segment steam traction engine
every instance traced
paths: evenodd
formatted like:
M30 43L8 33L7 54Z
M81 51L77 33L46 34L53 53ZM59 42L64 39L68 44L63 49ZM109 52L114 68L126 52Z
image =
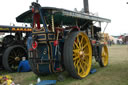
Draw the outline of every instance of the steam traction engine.
M30 34L31 34L32 29L29 27L24 27L14 26L10 26L0 25L0 31L1 35L2 33L4 33L3 36L4 36L2 39L2 35L0 37L1 37L0 46L0 68L3 68L4 67L7 71L12 72L18 71L17 70L18 66L20 61L21 61L23 56L26 56L27 58L27 45L26 47L27 38L29 35Z
M41 7L40 4L33 2L31 8L31 10L29 10L17 17L17 22L33 23L32 24L32 40L30 40L29 47L30 45L29 52L29 59L32 69L35 74L40 75L58 72L60 72L66 69L72 77L80 79L85 78L89 73L91 68L92 60L92 56L94 56L96 60L100 65L102 67L104 67L108 65L108 50L106 44L103 42L101 42L101 35L100 37L101 27L99 26L94 26L93 21L98 22L101 24L101 22L105 22L108 23L111 21L108 19L102 18L90 15L86 13L80 13L58 8L48 7Z

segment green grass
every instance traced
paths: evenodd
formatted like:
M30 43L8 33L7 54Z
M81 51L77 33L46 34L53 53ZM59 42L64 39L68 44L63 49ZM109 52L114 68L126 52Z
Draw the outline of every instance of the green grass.
M66 71L61 73L64 77L65 78L64 82L59 82L58 80L56 85L128 85L128 46L124 45L115 45L110 47L109 48L109 65L106 67L101 68L98 63L94 62L93 63L93 68L96 68L97 72L93 74L88 75L85 79L80 80L72 78ZM37 77L33 72L23 73L9 73L5 71L1 71L0 74L5 75L11 75L16 83L18 83L22 85L30 85L28 84L32 83L36 84ZM49 75L40 77L42 81L43 80L57 80L57 78L59 74L51 74Z

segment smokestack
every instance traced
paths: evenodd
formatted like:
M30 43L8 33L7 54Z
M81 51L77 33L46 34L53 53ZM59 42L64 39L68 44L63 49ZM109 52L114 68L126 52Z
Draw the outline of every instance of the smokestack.
M85 13L89 13L89 9L88 0L83 0L84 7L84 11Z

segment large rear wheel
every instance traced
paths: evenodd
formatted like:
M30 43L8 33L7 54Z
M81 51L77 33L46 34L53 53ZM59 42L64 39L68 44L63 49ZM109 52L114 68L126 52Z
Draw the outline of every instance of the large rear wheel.
M86 77L89 73L91 68L92 58L92 50L89 38L88 37L84 32L72 32L65 41L64 46L64 64L66 69L69 73L70 74L75 78L81 79Z
M5 69L11 72L13 72L17 71L17 70L19 63L22 59L20 59L24 56L27 57L27 52L25 48L23 46L19 45L15 45L10 47L9 47L5 50L2 61L3 65Z

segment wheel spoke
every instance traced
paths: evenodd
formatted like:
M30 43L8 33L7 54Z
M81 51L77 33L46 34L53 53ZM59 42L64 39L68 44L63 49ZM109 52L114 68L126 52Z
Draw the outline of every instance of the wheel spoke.
M88 68L88 64L84 62L84 64L85 72Z
M74 41L74 45L78 48L79 48L78 44Z
M79 53L76 49L73 53L73 56L78 56L79 54Z
M23 57L24 55L24 53L21 49L21 53L20 51L18 57Z
M14 57L13 56L9 56L9 58L14 59Z
M18 53L17 51L18 55L18 57L22 57L24 54L22 50L18 49Z
M80 59L76 61L76 65L74 66L78 69L77 70L79 74L80 68L79 67Z
M9 64L12 64L16 61L12 60L14 61L9 62Z
M73 61L79 59L79 56L75 56L73 59Z
M82 49L86 48L88 45L87 43L83 45Z
M81 46L79 36L77 36L77 41L79 45L79 48L81 48Z
M77 54L75 53L73 53L73 56L77 56Z
M107 54L107 53L105 52L104 54L106 58Z
M103 56L105 52L103 48L102 50Z
M103 51L102 56L102 57L106 57L104 56L106 55Z
M82 46L83 41L83 37L81 37L81 42L80 42Z
M84 57L83 64L84 62L87 66L88 64L89 59L85 58Z
M86 60L82 60L82 62L85 66L87 69L88 65L88 64Z
M74 61L74 67L76 68L77 61Z
M20 56L19 55L19 50L17 48L16 53L16 57Z
M84 57L89 56L89 53L85 53L84 56Z
M89 56L89 54L85 54L81 57L83 57L83 60L87 61L87 60Z
M104 64L105 59L106 58L102 57L102 61Z
M16 54L14 50L12 51L14 56L16 56Z
M80 66L81 68L83 74L85 70L84 69L82 63L80 63Z
M16 56L20 57L20 56L22 52L22 50L20 53L20 49L17 53L18 55Z
M73 52L75 53L79 53L79 49L74 49Z
M84 62L85 67L87 70L88 66L88 63L86 62Z
M23 54L18 57L23 57L25 55Z
M77 64L75 65L78 65L80 61L80 60L81 59L77 60Z
M13 59L8 59L8 62L13 61Z
M77 64L77 69L79 75L80 73L80 68L79 64Z

